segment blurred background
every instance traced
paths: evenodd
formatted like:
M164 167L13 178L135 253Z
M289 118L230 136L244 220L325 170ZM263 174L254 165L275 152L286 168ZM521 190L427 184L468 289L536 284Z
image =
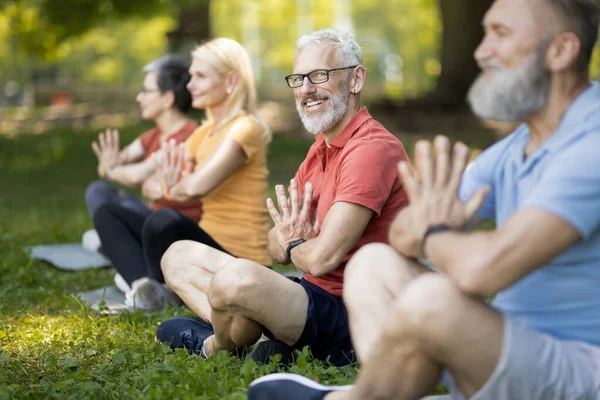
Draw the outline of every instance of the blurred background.
M299 130L291 93L282 78L291 72L295 40L302 34L328 26L354 31L363 49L369 78L365 94L366 102L385 116L404 116L402 129L431 130L431 112L443 113L437 120L441 125L453 124L465 108L465 94L477 71L472 54L482 35L481 19L492 0L282 0L0 0L0 134L14 134L22 132L41 133L56 127L70 127L74 129L116 127L137 122L140 117L134 96L141 86L143 65L168 52L188 54L196 45L211 37L225 36L236 39L250 51L257 76L263 115L277 132L295 132ZM599 58L596 54L592 72L594 78L599 72ZM449 112L454 116L450 119L443 117Z

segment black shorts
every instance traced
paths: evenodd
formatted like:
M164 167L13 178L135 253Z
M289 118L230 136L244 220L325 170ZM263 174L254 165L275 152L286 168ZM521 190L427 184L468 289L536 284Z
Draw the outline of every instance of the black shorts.
M329 360L333 365L342 366L356 362L356 357L352 346L347 313L342 298L331 294L319 287L303 279L289 278L302 285L309 299L306 321L303 331L299 339L291 348L296 349L301 349L305 346L310 346L313 357L320 360ZM265 328L263 333L273 340L273 335Z

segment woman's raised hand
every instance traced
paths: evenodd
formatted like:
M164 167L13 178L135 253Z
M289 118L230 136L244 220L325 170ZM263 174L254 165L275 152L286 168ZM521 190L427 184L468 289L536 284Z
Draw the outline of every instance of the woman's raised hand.
M91 146L98 159L98 175L103 178L106 177L110 169L121 163L119 156L120 147L119 142L119 132L115 129L108 129L98 135L98 142L94 141Z

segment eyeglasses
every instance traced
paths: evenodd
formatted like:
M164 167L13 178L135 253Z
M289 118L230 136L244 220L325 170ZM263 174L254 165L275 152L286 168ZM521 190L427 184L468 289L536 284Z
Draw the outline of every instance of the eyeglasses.
M357 65L345 67L332 69L320 69L312 71L306 74L292 74L285 77L287 84L290 88L297 88L303 86L305 76L313 84L318 84L326 82L329 80L329 74L332 72L341 70L350 69L357 67Z

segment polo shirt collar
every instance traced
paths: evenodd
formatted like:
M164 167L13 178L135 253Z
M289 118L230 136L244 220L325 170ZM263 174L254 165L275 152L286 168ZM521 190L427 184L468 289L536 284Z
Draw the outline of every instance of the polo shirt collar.
M354 134L367 120L372 118L368 111L366 107L362 107L338 135L330 144L331 146L339 148L343 148L345 145ZM325 141L322 134L317 136L317 141L320 146L326 146Z
M525 161L523 158L525 150L530 138L530 131L524 123L522 127L525 131L520 143L518 147L519 151L514 154L517 165L522 165L522 173L526 173L540 159L547 154L558 149L575 138L578 135L582 134L586 131L583 127L592 115L597 115L600 110L600 84L592 81L590 87L583 91L572 103L567 110L555 133L550 137L533 153Z

